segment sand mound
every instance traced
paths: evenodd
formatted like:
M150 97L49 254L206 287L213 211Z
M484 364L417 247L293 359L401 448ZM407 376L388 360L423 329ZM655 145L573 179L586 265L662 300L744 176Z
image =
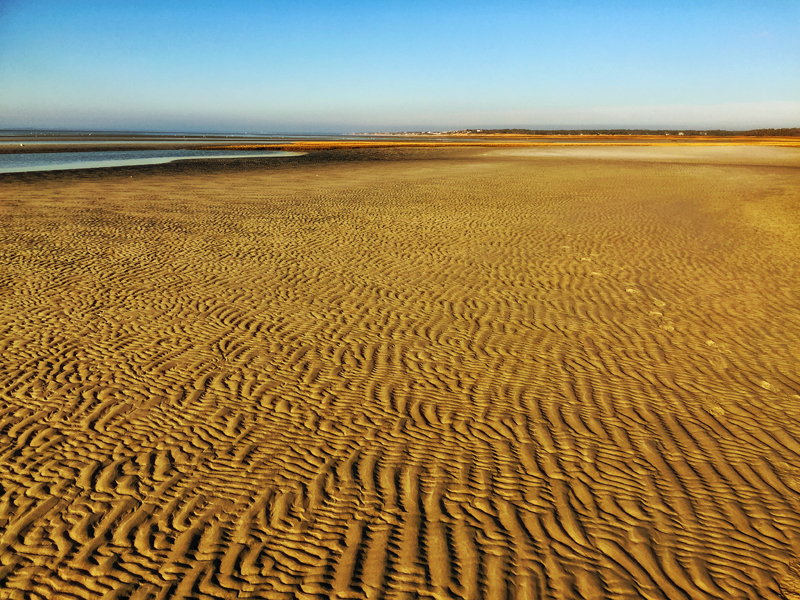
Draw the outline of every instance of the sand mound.
M507 151L427 150L415 160L306 159L227 172L199 165L0 179L0 328L0 596L11 598L670 598L800 598L800 207L798 166L605 160L576 156L509 156Z

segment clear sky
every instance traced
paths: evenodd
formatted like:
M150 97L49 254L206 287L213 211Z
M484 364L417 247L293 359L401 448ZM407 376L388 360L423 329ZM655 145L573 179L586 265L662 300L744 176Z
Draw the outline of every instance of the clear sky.
M800 126L800 0L525 1L295 1L0 0L0 129L12 127L274 132L332 132L511 127L555 127L746 128Z

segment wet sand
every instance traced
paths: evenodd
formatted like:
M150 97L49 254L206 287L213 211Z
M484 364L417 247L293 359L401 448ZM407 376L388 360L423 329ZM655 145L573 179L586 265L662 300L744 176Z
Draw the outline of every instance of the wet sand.
M767 147L613 148L440 148L338 149L291 158L190 161L144 167L0 175L0 597L7 598L651 598L800 599L800 149Z

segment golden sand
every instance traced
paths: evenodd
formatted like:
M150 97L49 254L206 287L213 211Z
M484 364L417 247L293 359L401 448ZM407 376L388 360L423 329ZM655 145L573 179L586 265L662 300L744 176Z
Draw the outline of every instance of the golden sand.
M519 149L464 148L331 151L271 162L200 162L133 168L0 176L0 598L531 598L800 599L800 150L792 148L705 149Z

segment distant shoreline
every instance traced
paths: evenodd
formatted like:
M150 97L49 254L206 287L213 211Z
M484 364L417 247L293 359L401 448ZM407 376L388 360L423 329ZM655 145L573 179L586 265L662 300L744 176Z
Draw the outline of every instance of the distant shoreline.
M69 141L94 142L98 141L185 142L261 141L270 140L278 141L299 140L311 141L374 138L417 138L528 137L575 137L598 136L625 137L669 137L674 136L719 138L742 137L800 137L800 127L786 127L743 130L708 129L677 129L607 128L603 129L579 128L574 129L508 128L446 130L386 131L338 133L268 133L229 132L225 133L202 132L71 130L20 128L0 129L0 144L18 141L46 141L50 142Z
M106 152L138 150L201 150L317 152L327 150L370 150L399 148L488 148L594 146L765 146L800 147L800 136L725 135L635 135L603 134L538 135L515 133L477 133L442 136L424 135L408 135L288 136L238 137L233 135L207 136L196 135L179 137L171 135L159 137L153 134L130 134L80 135L73 132L69 135L59 136L36 135L12 138L0 136L0 154L56 153L65 152Z
M537 129L517 128L469 129L439 132L433 131L411 132L381 132L358 134L359 135L392 136L435 136L439 135L454 136L552 136L661 136L756 137L800 137L800 127L790 128L739 130L705 129Z

